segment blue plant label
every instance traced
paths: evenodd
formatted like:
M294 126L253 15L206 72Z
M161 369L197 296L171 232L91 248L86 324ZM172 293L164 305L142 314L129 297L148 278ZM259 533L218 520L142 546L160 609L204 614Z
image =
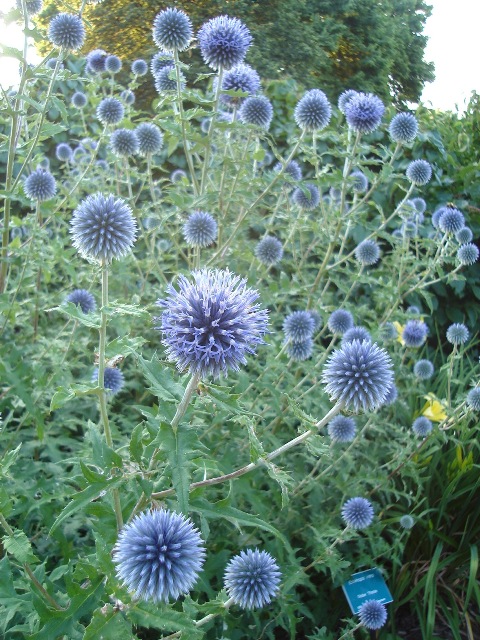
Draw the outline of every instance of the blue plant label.
M387 604L393 602L392 596L379 569L374 568L372 569L363 571L352 575L350 579L342 587L353 614L357 614L361 605L368 600L377 600L383 604Z

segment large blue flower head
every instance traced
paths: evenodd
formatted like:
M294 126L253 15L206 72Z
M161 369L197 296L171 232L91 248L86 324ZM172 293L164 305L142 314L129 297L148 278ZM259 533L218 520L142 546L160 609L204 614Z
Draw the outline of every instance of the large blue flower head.
M121 69L123 65L121 59L117 56L112 54L107 56L105 60L105 69L108 73L113 74L118 73Z
M309 210L314 210L320 204L320 192L317 186L311 183L306 183L300 187L295 188L292 195L292 199L295 204L302 209Z
M79 49L83 44L85 37L85 28L82 19L77 15L65 13L58 13L51 21L49 26L48 35L49 40L56 46L62 49L69 50Z
M362 497L355 497L346 501L343 505L341 511L342 518L346 525L354 529L362 529L367 527L372 523L374 516L374 512L372 504L366 499Z
M105 125L109 125L118 124L123 119L125 111L124 112L124 107L118 99L111 97L107 97L100 102L96 110L96 114L101 123Z
M222 90L228 91L230 90L241 91L252 96L258 93L260 89L260 77L256 71L250 66L246 64L239 64L226 71L222 80ZM231 106L240 105L245 99L245 97L228 95L221 93L220 100L224 103Z
M120 258L130 251L135 241L137 226L130 208L122 199L118 199L111 194L106 196L100 193L89 196L83 200L73 213L70 232L72 236L74 245L84 258L109 261Z
M457 260L463 265L469 265L473 264L478 260L479 256L479 249L475 244L471 243L467 243L458 248L457 255Z
M350 128L354 131L363 134L367 134L373 132L380 125L385 109L383 102L376 96L372 94L358 93L345 103L345 112L346 120Z
M402 336L401 335L406 347L417 348L423 345L426 340L428 332L428 327L423 321L414 319L415 320L408 320L403 329Z
M190 519L171 511L162 509L140 513L121 530L113 552L113 560L116 565L116 572L118 577L135 598L156 603L176 600L182 595L187 594L193 587L205 560L205 548L202 538Z
M199 247L205 247L213 243L217 239L218 227L216 221L209 213L202 211L195 211L188 218L183 228L183 234L186 241L190 246Z
M313 339L310 337L300 342L288 342L286 346L286 352L289 358L295 361L302 361L306 360L310 358L313 352L313 345L314 347Z
M333 440L337 442L350 442L354 440L356 433L356 423L353 418L345 416L337 415L328 423L328 434L331 438Z
M103 384L106 391L109 396L116 395L123 388L124 384L124 377L122 372L118 369L114 367L105 367L104 372L104 380ZM91 383L98 383L98 368L95 368L92 375Z
M378 244L374 241L369 239L365 239L360 243L357 246L355 250L355 257L360 264L366 266L370 266L376 264L380 258L380 249Z
M137 154L139 149L139 142L135 131L123 128L113 131L110 137L110 144L113 152L118 156L129 156Z
M455 238L459 244L465 244L470 243L473 238L473 234L472 230L468 227L464 226L455 233Z
M81 308L82 312L86 314L93 312L96 308L96 302L94 297L88 290L82 289L75 289L69 294L67 296L65 300Z
M56 182L52 174L41 168L32 172L26 179L24 183L24 190L27 197L32 200L45 201L53 198L56 192Z
M159 128L154 124L145 122L136 127L135 131L139 144L139 154L145 156L151 155L160 151L163 145L163 135Z
M299 127L308 131L318 131L323 129L328 125L332 113L332 109L327 97L324 92L318 89L313 89L306 92L304 96L300 99L295 108L294 117Z
M162 50L154 55L152 59L150 64L151 72L154 77L166 66L170 66L174 65L174 58L172 53L168 51Z
M452 323L448 328L446 333L446 337L449 342L454 345L459 345L463 344L468 340L469 336L469 331L467 327L462 323Z
M206 64L216 70L220 68L228 70L242 62L252 42L252 38L249 29L238 19L223 15L209 20L201 27L198 33L198 38L201 54Z
M132 73L136 76L145 76L148 70L148 66L145 60L141 59L137 59L133 61L131 65L131 69Z
M249 549L241 552L230 560L226 567L224 579L225 587L230 598L232 598L234 603L246 610L260 608L269 603L278 593L281 574L277 562L268 552Z
M87 70L88 70L94 73L102 73L105 69L105 62L108 54L104 50L100 49L94 49L88 53L86 57L87 65Z
M333 311L329 318L327 323L329 328L333 333L338 334L343 334L354 326L354 320L352 315L348 310L338 309Z
M158 93L176 91L177 89L177 83L175 71L175 67L172 63L171 65L166 65L162 67L155 76L155 88ZM185 78L181 72L180 74L180 86L182 90L185 86Z
M312 336L315 328L315 321L312 315L309 311L296 311L289 314L285 319L283 323L283 330L285 334L285 339L290 342L303 342Z
M433 427L432 423L429 419L424 416L420 416L414 420L412 425L412 429L416 435L421 437L425 437L431 432Z
M354 96L358 95L358 92L354 90L350 89L343 91L340 95L338 99L338 107L340 111L344 114L345 114L345 108L347 104Z
M390 123L389 128L389 132L392 139L394 141L401 144L406 144L412 142L415 138L418 132L418 123L415 116L407 112L396 114Z
M422 159L417 159L419 160L414 160L407 165L406 175L409 180L413 184L417 186L422 186L426 184L430 181L432 174L432 169L430 164L426 161Z
M276 264L280 261L283 255L283 247L281 242L275 236L265 236L257 245L255 249L255 254L260 262L268 266Z
M180 276L178 282L179 292L170 284L167 289L168 297L157 302L160 307L164 309L162 316L155 319L160 321L160 325L155 327L163 333L163 342L166 347L168 359L176 363L180 370L188 369L192 374L197 373L203 378L211 375L216 378L223 374L227 375L228 369L238 370L240 365L246 363L246 355L255 353L256 345L265 343L263 338L267 331L268 319L268 312L261 309L255 302L259 296L258 292L246 286L246 281L226 270L203 270L193 271L193 281L189 281L186 277Z
M393 375L392 362L386 351L375 343L366 340L362 341L354 340L354 341L343 344L331 354L323 370L322 380L326 387L326 391L330 396L332 401L341 402L345 408L350 409L357 413L361 410L370 411L384 404L388 393L393 382Z
M387 612L384 604L377 600L368 600L361 605L358 612L361 624L368 629L373 630L377 630L384 626L387 619Z
M434 367L433 363L429 360L425 359L420 359L415 363L414 368L414 375L421 380L428 380L433 376L434 372Z
M83 92L79 91L76 91L72 96L72 101L71 99L72 106L73 106L78 109L82 109L86 106L87 102L87 97Z
M238 112L239 118L244 124L249 124L268 130L273 117L273 108L271 102L264 96L252 96L245 99Z
M168 8L158 13L153 22L153 38L155 43L158 47L167 51L172 51L176 50L181 51L185 50L189 45L193 36L192 24L187 14L179 9L173 8Z
M438 220L438 228L445 233L453 234L463 228L465 224L465 219L463 213L455 207L451 205L447 205L443 210Z
M473 387L468 393L466 399L467 404L472 410L476 411L480 411L480 387Z

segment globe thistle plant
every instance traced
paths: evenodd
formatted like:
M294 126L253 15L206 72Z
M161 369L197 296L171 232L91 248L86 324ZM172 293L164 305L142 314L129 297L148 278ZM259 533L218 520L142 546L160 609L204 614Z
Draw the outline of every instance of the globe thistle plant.
M292 160L287 163L284 169L284 174L290 176L293 180L298 181L302 179L302 171L300 165L296 161ZM278 173L282 170L283 166L281 163L276 163L273 168L274 172Z
M395 403L398 397L398 390L395 384L392 383L391 387L389 389L385 398L384 405L386 406L391 405Z
M360 607L358 613L361 624L369 630L377 630L384 626L387 619L387 614L386 607L379 600L370 600L363 603Z
M145 122L138 125L135 131L139 144L139 154L145 156L151 155L157 153L162 149L163 143L163 135L158 127L154 124Z
M33 16L37 14L41 11L43 4L43 0L25 0L25 5L28 16ZM16 4L18 9L22 10L23 8L22 0L17 0Z
M286 352L289 358L295 361L304 361L308 359L312 356L314 343L311 337L299 342L288 342L286 345Z
M338 99L338 107L340 111L344 114L345 114L345 108L347 104L354 96L358 95L358 92L354 90L350 89L343 91L340 95Z
M455 238L459 244L465 244L470 243L473 238L473 234L472 230L468 227L464 226L455 233Z
M186 13L176 8L168 8L158 13L153 22L153 38L156 45L160 48L167 51L184 51L189 45L193 36L193 30L191 21Z
M390 123L389 130L390 135L393 141L402 144L407 144L413 142L418 132L418 123L415 116L407 112L400 113L395 116Z
M423 345L426 340L428 331L428 327L423 321L414 319L415 320L408 320L403 329L402 338L406 347L417 348Z
M370 411L383 405L393 381L392 362L386 351L375 343L366 340L362 341L355 340L343 344L331 354L323 370L322 381L326 386L326 391L330 396L332 401L341 402L345 408L350 409L357 413L361 410Z
M416 524L414 519L411 515L407 514L401 517L399 522L401 527L408 530L414 528L412 527Z
M108 54L104 50L100 49L94 49L88 53L86 57L87 65L87 69L93 73L99 74L105 71L105 62Z
M48 60L47 59L46 66L47 68L53 70L56 68L57 64L59 69L63 69L65 67L64 66L63 62L59 61L59 58L55 57L53 57Z
M246 363L246 355L255 353L256 345L264 343L263 337L267 331L268 313L255 304L259 294L246 286L246 281L226 270L210 270L205 269L192 272L193 281L189 281L186 277L180 276L178 281L179 291L170 284L167 289L167 298L159 300L157 304L164 309L162 316L156 319L160 324L156 328L161 331L169 360L175 362L180 371L187 369L193 374L198 374L203 378L210 376L217 378L222 374L226 375L229 369L238 370L240 365Z
M297 187L293 192L292 199L295 204L302 209L307 210L313 210L318 207L320 200L320 192L316 185L310 183L306 183L301 187Z
M342 507L341 514L345 524L353 529L363 529L367 527L372 523L374 516L374 512L372 504L366 499L362 497L355 497L346 501Z
M430 181L432 174L432 169L430 164L426 161L422 159L417 159L419 160L414 160L407 165L406 175L412 184L416 186L422 186L426 184Z
M313 318L309 311L296 311L289 314L285 319L283 323L283 329L286 341L295 343L296 342L303 342L312 336L314 331L315 323Z
M467 327L462 323L452 323L448 328L446 333L446 337L449 342L454 345L460 345L465 343L469 338L469 331Z
M241 91L252 96L256 94L260 89L260 77L256 71L250 66L245 64L240 64L233 67L223 75L222 84L221 88L225 91ZM221 93L220 99L223 103L232 106L240 105L245 99L245 97L233 96Z
M283 255L283 247L281 242L275 236L265 236L257 245L255 249L255 255L261 263L268 266L276 264L280 261Z
M479 249L474 243L468 243L461 246L458 250L456 255L458 260L460 264L465 265L469 265L473 264L478 260L479 256Z
M81 308L82 312L86 314L93 312L96 308L96 302L94 296L88 291L84 289L76 289L68 294L65 300Z
M132 62L131 69L132 73L136 76L145 76L148 70L148 66L145 60L141 59L137 59Z
M371 336L369 332L365 327L361 326L354 326L346 330L342 337L342 344L350 342L357 340L361 341L365 340L370 341L372 340Z
M361 171L357 170L350 174L350 178L352 182L352 188L355 193L365 193L368 188L368 180L366 176Z
M338 334L342 335L343 334L354 326L354 321L353 317L351 313L347 311L342 309L337 310L333 311L328 320L328 326L332 333Z
M134 92L128 89L126 89L121 92L120 97L123 102L128 106L130 106L134 104L135 100L135 96Z
M71 101L73 106L78 109L82 109L86 106L87 102L87 98L85 94L82 92L78 91L73 94L72 99Z
M96 114L101 123L105 125L112 125L117 124L124 118L124 107L118 99L111 97L107 97L102 100L97 107Z
M188 177L185 171L181 169L177 169L172 172L170 176L170 180L174 183L178 183L182 182L188 178Z
M174 58L172 53L164 50L161 50L154 55L152 59L150 64L151 72L154 77L166 66L174 66Z
M176 599L192 590L205 559L205 548L202 538L190 519L171 511L162 509L140 513L122 529L113 551L113 559L118 577L127 589L136 599L151 601L156 604Z
M30 174L26 179L24 183L24 191L26 196L30 199L40 201L38 202L46 201L54 197L56 192L56 181L51 173L43 169L37 169Z
M387 341L391 341L396 339L398 335L397 330L395 326L392 322L387 322L381 326L381 336L383 340Z
M426 210L427 206L427 204L425 200L421 197L416 197L411 199L411 201L417 212L417 213L424 214Z
M322 326L323 320L321 315L317 310L311 309L310 308L309 312L314 321L314 331L316 331Z
M425 359L421 359L416 362L414 366L414 372L415 376L421 380L428 380L433 376L434 372L434 366L431 361Z
M461 211L455 207L447 205L441 214L438 220L438 227L443 233L453 234L457 232L465 226L465 219Z
M421 437L425 437L431 432L433 427L432 423L429 419L424 416L420 416L414 420L412 425L412 429L416 435Z
M123 128L113 131L110 137L110 144L113 152L118 156L130 156L138 153L139 147L139 142L137 137L135 131Z
M123 65L121 60L118 56L114 55L108 55L105 60L105 69L108 73L113 74L118 73L121 69Z
M65 50L75 50L82 47L85 37L85 28L82 19L77 15L65 13L59 13L51 19L48 31L48 39L56 46Z
M194 211L189 217L183 228L183 235L188 245L195 247L205 247L211 244L216 240L218 231L217 223L209 213L201 211Z
M234 603L247 610L260 608L271 602L278 592L281 575L277 562L268 552L264 551L246 549L230 560L225 570L224 583L229 597L233 599Z
M201 54L206 64L215 70L220 69L229 70L233 67L242 63L248 49L253 41L249 29L238 19L224 15L210 19L201 27L197 35Z
M376 96L372 94L359 93L351 97L345 104L345 115L348 126L357 133L366 134L370 133L377 129L381 122L385 109L383 102Z
M238 114L240 121L245 124L249 124L263 129L268 130L273 116L273 107L269 100L264 96L253 96L245 99L240 108Z
M177 91L177 83L174 65L165 65L155 76L155 88L158 93ZM180 73L180 86L182 90L185 86L185 79L182 73Z
M67 162L71 160L73 153L72 149L70 145L66 143L59 143L56 148L55 152L57 159L63 162Z
M107 395L112 396L117 394L123 388L124 384L124 377L122 373L119 369L112 367L105 367L104 372L104 377L103 386L107 391ZM92 383L98 383L98 368L95 368L92 377Z
M466 399L467 404L472 410L476 411L480 411L480 387L473 387L468 393Z
M319 131L325 128L328 124L330 120L332 112L331 106L325 93L318 89L313 89L306 92L297 104L295 108L294 115L295 120L299 127L307 131Z
M333 441L345 443L353 441L356 434L356 423L353 418L345 416L337 415L332 419L328 425L328 434Z
M361 265L365 266L369 266L373 265L377 263L380 257L380 249L377 243L372 240L366 239L361 242L355 249L355 258Z
M137 226L129 206L122 200L110 194L106 196L100 193L87 196L74 211L72 219L70 232L73 240L73 244L83 257L108 262L122 257L130 251L135 241Z

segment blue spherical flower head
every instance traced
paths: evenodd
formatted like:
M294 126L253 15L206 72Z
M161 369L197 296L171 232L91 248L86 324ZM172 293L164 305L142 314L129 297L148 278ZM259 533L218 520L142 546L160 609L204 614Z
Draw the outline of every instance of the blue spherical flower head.
M193 36L192 24L187 14L179 9L173 8L168 8L158 13L153 22L153 38L155 43L158 47L167 51L184 51L189 45Z
M455 237L457 241L460 245L470 243L473 238L473 234L472 230L468 227L464 226L455 233Z
M69 162L72 158L73 152L71 146L66 143L59 143L56 148L56 158L63 162Z
M215 70L222 68L228 70L242 62L252 42L252 38L249 29L238 19L224 15L212 19L206 22L201 28L198 33L198 38L201 54L206 64Z
M260 89L260 78L257 72L251 66L244 64L239 64L226 71L222 80L222 90L229 91L241 91L252 96L256 94ZM223 103L232 106L242 104L246 97L228 95L222 93L220 99Z
M25 3L27 13L30 17L37 14L42 10L43 0L26 0ZM22 0L17 0L17 8L22 10L23 8Z
M85 28L82 19L77 15L65 13L58 13L51 21L49 26L48 35L49 40L56 46L62 49L69 50L79 49L83 44L85 37Z
M400 113L395 116L390 123L389 128L389 132L392 139L394 141L401 144L407 144L413 142L418 132L418 123L415 117L411 113L403 112L405 113Z
M340 111L344 114L345 114L345 108L347 104L354 96L358 95L358 92L354 90L350 89L346 90L341 93L338 99L338 107Z
M139 146L139 142L135 132L135 131L123 128L113 131L110 137L110 144L113 152L118 156L128 156L138 154Z
M352 188L355 193L365 193L368 188L368 180L366 176L361 171L357 170L358 171L354 171L350 174L350 178L352 182Z
M416 377L422 380L428 380L433 376L434 372L434 366L431 361L425 359L421 359L416 362L414 366L414 373Z
M241 552L229 561L226 568L224 579L225 587L230 598L232 598L234 603L247 610L260 608L269 603L278 594L281 573L275 559L266 551L248 549Z
M87 98L85 94L82 92L78 91L74 93L72 97L72 101L71 101L73 106L78 109L82 109L86 106L87 102Z
M118 99L111 97L107 97L100 102L96 110L96 114L101 123L105 125L110 125L117 124L124 118L124 107Z
M286 164L284 170L284 174L290 176L293 180L297 181L301 180L302 176L302 171L300 165L296 161L292 160ZM273 169L277 174L282 170L283 166L280 162L274 165Z
M480 411L480 387L475 387L470 390L467 395L466 400L468 406L475 411Z
M427 417L421 416L414 420L412 425L412 429L416 435L422 437L426 437L432 430L433 426L431 421Z
M177 599L192 590L205 560L205 547L198 531L190 519L171 511L162 509L140 513L121 530L113 552L113 561L116 566L117 575L127 589L137 599L159 603Z
M383 405L393 382L392 362L386 351L375 343L368 341L361 341L356 340L344 344L333 352L327 361L321 378L326 387L326 391L330 396L332 401L341 402L344 407L352 410L357 413L361 410L369 411Z
M240 108L238 114L240 120L245 124L249 124L267 130L270 126L273 116L273 107L269 100L264 96L253 96L245 99Z
M111 74L116 74L121 70L122 66L122 61L118 56L114 55L108 55L105 61L105 70Z
M322 326L323 320L321 315L317 310L311 309L310 308L309 312L312 317L314 321L314 331L316 331Z
M189 178L188 177L185 171L181 169L177 169L172 172L170 176L170 180L174 183L181 183L187 180Z
M367 527L372 523L374 516L374 512L372 504L366 499L362 497L355 497L346 501L342 507L341 514L345 524L353 529L363 529Z
M94 296L88 291L84 289L76 289L69 294L66 298L66 302L69 302L81 308L82 312L86 314L93 312L96 308L96 302Z
M315 328L315 323L313 318L309 311L296 311L289 314L285 319L283 325L283 329L286 341L293 342L303 342L312 336Z
M257 245L255 249L255 255L261 263L268 266L276 264L280 261L283 255L283 247L281 242L275 236L265 236Z
M426 184L430 181L432 174L432 169L430 164L426 161L422 159L418 159L411 162L409 164L406 171L406 175L409 180L413 184L417 186L422 186Z
M325 93L318 89L313 89L306 92L297 104L294 113L294 117L299 127L308 131L318 131L324 129L328 124L330 120L332 112L331 106Z
M154 77L166 66L174 66L174 58L172 53L164 50L161 50L155 54L150 63L151 72Z
M387 614L386 607L379 600L369 600L362 604L359 609L358 614L362 625L371 630L377 630L384 626L387 619Z
M390 341L397 339L398 335L397 329L393 323L387 322L381 326L381 336L383 340Z
M169 360L175 362L180 371L187 369L193 374L199 374L203 379L211 375L216 379L222 374L226 375L229 369L238 370L240 365L246 363L246 355L255 353L256 345L265 343L263 338L267 331L268 319L268 312L261 309L255 302L259 296L258 292L246 286L246 281L226 270L210 270L205 269L192 272L193 282L181 275L178 280L179 292L170 284L167 289L168 297L156 302L164 310L157 327L163 334L163 340Z
M418 214L424 214L426 210L427 205L425 200L420 197L416 197L411 199L411 200Z
M415 524L415 521L413 517L407 514L401 517L399 522L401 527L408 530L412 528Z
M346 102L345 107L345 112L346 120L350 128L357 133L366 134L370 133L377 129L381 122L385 108L383 102L376 96L372 94L358 93Z
M364 341L363 340L371 341L372 340L371 336L369 332L365 327L361 326L354 326L346 330L342 337L342 345L346 343L351 342L354 340Z
M337 442L350 442L354 440L356 433L356 423L354 418L338 415L332 419L328 425L328 434L331 438L333 440Z
M355 250L355 256L357 260L360 264L365 266L369 266L373 265L377 263L380 257L380 249L377 243L372 240L366 239L357 246Z
M49 59L46 63L46 67L49 69L53 70L56 68L58 61L58 57L54 57ZM59 62L58 68L61 69L65 68L63 62Z
M452 234L462 229L465 225L465 218L460 210L453 206L447 205L441 214L438 220L438 227L442 232Z
M320 204L320 192L316 185L310 183L306 183L301 187L297 187L293 192L292 199L295 204L302 209L307 210L313 210Z
M135 60L134 60L131 66L131 70L134 75L139 76L145 76L148 70L148 66L145 60L141 59L137 59Z
M100 49L94 49L88 53L86 57L87 65L87 70L97 74L101 73L105 71L105 62L108 54L104 50Z
M217 223L209 213L201 211L194 211L189 217L183 228L183 234L186 241L190 246L199 247L205 247L211 244L216 240L218 231Z
M354 321L353 317L351 313L347 311L342 309L337 310L333 311L328 320L328 326L332 333L338 334L342 335L343 334L354 326Z
M115 395L123 388L124 384L124 377L122 373L119 369L112 367L105 367L104 372L104 387L110 397L111 396ZM95 368L92 377L92 383L98 383L98 368Z
M139 144L139 154L145 156L151 155L160 151L163 145L163 135L158 127L151 123L143 123L138 125L135 131Z
M73 213L70 232L73 239L73 244L83 257L109 262L113 259L119 259L130 251L135 241L137 226L130 208L122 199L118 199L111 194L106 196L100 193L89 196L83 200Z
M469 330L464 324L460 323L454 323L449 326L446 333L446 337L449 342L454 345L460 345L465 343L469 338Z
M134 104L135 100L135 96L134 92L128 89L121 91L120 97L121 99L126 105L130 106Z
M177 91L177 83L174 65L165 65L158 72L155 76L155 87L158 93L167 92ZM185 79L182 73L180 73L180 87L182 90L185 86Z
M295 361L303 361L308 359L312 356L313 350L313 341L310 337L305 340L300 342L288 342L286 346L286 352L289 358Z
M402 334L402 338L406 347L417 348L423 345L426 340L428 331L427 325L422 320L409 320L405 325Z
M24 192L27 197L32 200L45 201L53 198L56 192L56 182L52 174L40 168L32 172L26 179L24 183Z
M479 249L474 243L468 243L463 245L458 249L457 254L457 260L463 265L469 265L473 264L478 260L479 256Z

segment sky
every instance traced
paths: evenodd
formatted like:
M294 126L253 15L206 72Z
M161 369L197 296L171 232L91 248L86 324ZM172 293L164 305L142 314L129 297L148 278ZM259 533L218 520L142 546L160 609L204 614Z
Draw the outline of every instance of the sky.
M436 81L426 84L421 100L428 106L437 109L464 112L472 90L480 91L480 74L478 60L478 29L480 14L480 0L426 0L433 8L432 16L427 20L425 33L429 38L425 53L425 60L435 62ZM11 24L6 27L0 18L0 43L17 48L22 48L22 35L19 25ZM17 62L10 58L0 58L0 85L5 89L17 82ZM2 0L1 5L4 12L14 5L15 0ZM29 61L36 62L35 51L31 49Z

